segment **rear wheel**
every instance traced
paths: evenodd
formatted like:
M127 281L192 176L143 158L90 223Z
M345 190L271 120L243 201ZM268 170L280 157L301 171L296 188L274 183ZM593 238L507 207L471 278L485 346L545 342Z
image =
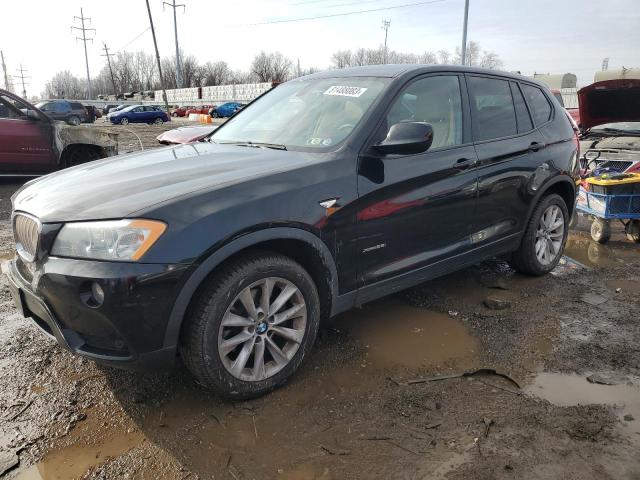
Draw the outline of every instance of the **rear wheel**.
M214 110L211 115L214 118L219 118L220 116L218 112Z
M172 114L172 118L173 116L174 118L178 117L178 113L177 112L173 112Z
M625 232L628 239L636 243L640 243L640 220L630 220L625 226Z
M68 124L73 126L77 126L80 125L81 122L79 117L77 116L70 116L67 121Z
M283 384L296 370L314 343L319 324L320 312L317 290L310 276L299 264L285 256L266 252L251 254L231 264L211 279L196 301L187 319L181 342L181 352L186 365L200 383L226 397L249 398L264 394Z
M157 125L163 124L164 122L162 118L159 117L155 119L154 122Z
M592 239L597 242L602 244L606 243L610 240L611 236L611 229L609 221L599 218L595 218L592 223L590 231Z
M535 276L543 275L553 270L558 263L563 253L568 233L568 226L569 214L564 200L558 194L552 194L543 198L535 208L526 229L519 249L513 254L511 262L513 267L520 272Z

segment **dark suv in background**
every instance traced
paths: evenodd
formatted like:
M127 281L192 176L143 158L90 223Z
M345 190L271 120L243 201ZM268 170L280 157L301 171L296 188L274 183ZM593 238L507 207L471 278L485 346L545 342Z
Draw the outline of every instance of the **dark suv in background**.
M86 108L80 103L66 100L53 100L49 101L44 101L36 104L36 107L54 120L60 120L72 125L76 126L82 123L89 122L90 118Z
M579 143L566 113L546 87L527 78L488 70L446 66L387 65L328 71L284 83L247 106L203 141L99 161L45 177L22 188L13 197L13 224L18 254L9 268L10 289L18 308L61 345L81 355L122 367L155 368L171 366L178 352L199 382L225 395L240 398L263 394L285 382L311 350L321 320L353 307L494 256L506 255L518 271L538 276L551 271L561 259L575 202Z

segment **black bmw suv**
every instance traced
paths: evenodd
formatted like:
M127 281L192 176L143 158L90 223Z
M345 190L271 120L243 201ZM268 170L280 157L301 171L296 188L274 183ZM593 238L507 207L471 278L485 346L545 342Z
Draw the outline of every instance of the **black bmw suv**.
M283 383L298 367L311 348L322 319L396 291L498 255L508 255L516 270L538 276L553 270L562 255L576 195L579 144L566 113L546 87L524 77L465 67L389 65L329 71L289 81L260 97L201 142L95 161L32 181L13 196L13 224L17 253L9 268L12 294L19 309L61 345L80 355L116 366L150 369L172 366L178 352L199 382L229 397L244 398L264 393Z

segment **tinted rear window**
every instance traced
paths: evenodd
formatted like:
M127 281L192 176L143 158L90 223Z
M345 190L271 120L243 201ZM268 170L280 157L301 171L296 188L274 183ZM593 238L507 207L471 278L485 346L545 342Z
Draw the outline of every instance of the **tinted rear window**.
M486 140L513 135L517 134L515 109L508 80L478 77L468 77L471 93L471 106L474 113L474 135L476 140Z
M533 124L523 97L521 91L516 83L511 83L512 92L517 120L517 127L519 133L527 132L533 129Z
M523 84L522 87L524 95L531 110L535 124L539 125L544 123L551 119L552 108L549 101L540 88L525 84Z
M82 104L74 102L70 103L72 109L77 110L81 110L85 108Z

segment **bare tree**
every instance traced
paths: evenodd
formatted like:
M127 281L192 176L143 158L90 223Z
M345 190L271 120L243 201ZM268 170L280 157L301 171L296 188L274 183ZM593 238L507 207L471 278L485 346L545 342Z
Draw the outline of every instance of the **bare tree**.
M203 71L203 85L211 86L229 84L232 78L232 73L227 63L223 61L217 61L216 63L208 62L202 67Z
M437 54L438 58L438 63L443 64L449 64L451 61L451 55L449 51L445 50L439 50Z
M352 54L351 50L339 50L332 55L332 63L335 68L344 68L352 66Z
M45 90L44 95L46 98L57 99L65 98L72 99L81 99L86 98L87 93L82 81L76 77L69 71L63 71L55 74L50 81L45 84Z
M251 67L251 71L257 78L261 82L281 82L286 80L290 76L292 64L291 60L283 56L280 52L268 53L263 51L254 57Z

